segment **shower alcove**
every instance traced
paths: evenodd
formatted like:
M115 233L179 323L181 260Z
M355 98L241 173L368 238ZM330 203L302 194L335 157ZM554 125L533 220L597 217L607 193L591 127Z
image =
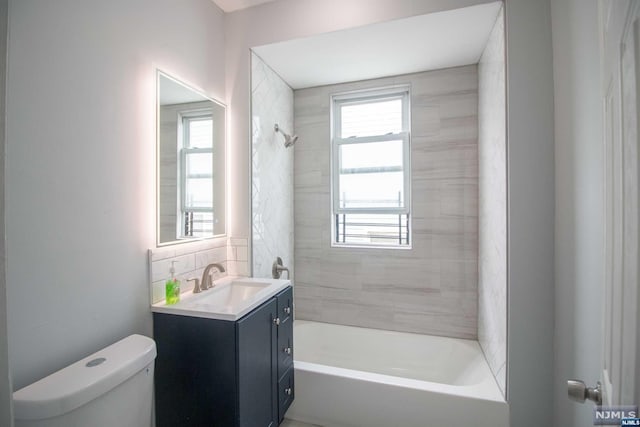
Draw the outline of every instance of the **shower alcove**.
M393 342L392 333L425 335L427 339L444 337L477 347L477 354L489 375L491 392L476 396L487 401L486 411L497 414L491 425L507 425L506 355L507 289L506 264L506 155L504 14L502 2L494 2L253 47L251 51L252 213L251 268L255 277L270 277L274 259L281 257L294 282L296 320L349 327L367 334L374 329ZM332 201L332 95L399 87L407 87L410 99L410 244L398 248L336 245ZM348 377L357 382L342 385L358 388L368 375L391 377L392 391L398 387L467 399L470 391L455 388L475 381L460 379L446 387L436 381L410 380L408 386L398 384L394 376L373 371L365 366L348 368L296 358L297 396L290 417L327 426L354 425L365 420L340 418L338 408L307 408L305 384L319 385L332 376ZM288 135L274 131L274 124L299 139L285 148ZM391 411L391 403L377 402L375 406ZM297 336L296 348L309 340ZM311 350L299 347L300 358ZM453 399L442 407L461 404ZM449 358L445 350L436 357ZM399 372L407 366L391 366ZM315 417L324 411L328 419ZM424 40L447 40L444 44ZM428 369L447 370L440 365Z

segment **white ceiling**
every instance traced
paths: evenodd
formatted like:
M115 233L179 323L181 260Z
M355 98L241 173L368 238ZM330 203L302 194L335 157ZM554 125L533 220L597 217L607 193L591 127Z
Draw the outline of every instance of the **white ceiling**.
M227 13L242 9L248 8L260 4L270 2L276 0L213 0L223 11Z
M478 63L501 7L502 2L494 2L448 11L435 13L386 22L304 38L255 47L254 52L259 56L294 89L376 78Z

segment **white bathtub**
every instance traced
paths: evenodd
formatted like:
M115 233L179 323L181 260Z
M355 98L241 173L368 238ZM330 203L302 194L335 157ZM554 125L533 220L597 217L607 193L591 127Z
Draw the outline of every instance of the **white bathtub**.
M505 427L509 424L508 407L493 377L477 341L386 331L296 320L294 331L295 400L287 414L287 418L328 427L449 427L454 426Z

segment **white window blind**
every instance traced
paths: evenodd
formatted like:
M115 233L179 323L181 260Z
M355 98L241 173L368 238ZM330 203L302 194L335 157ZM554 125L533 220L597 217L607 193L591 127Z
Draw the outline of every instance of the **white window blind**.
M390 89L335 95L332 104L333 123L332 138L332 160L334 232L333 244L346 244L383 246L409 246L410 187L409 94L407 87Z

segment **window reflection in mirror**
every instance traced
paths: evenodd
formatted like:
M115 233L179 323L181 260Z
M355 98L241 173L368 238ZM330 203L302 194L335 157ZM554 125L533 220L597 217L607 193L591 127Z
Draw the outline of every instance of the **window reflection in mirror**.
M211 237L225 234L225 110L224 106L162 72L158 72L157 149L157 246Z

